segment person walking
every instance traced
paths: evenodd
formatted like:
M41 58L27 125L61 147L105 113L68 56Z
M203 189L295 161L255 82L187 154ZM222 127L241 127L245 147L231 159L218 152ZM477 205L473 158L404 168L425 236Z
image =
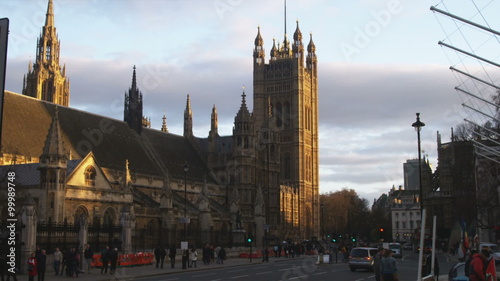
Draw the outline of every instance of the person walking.
M399 279L397 271L397 266L396 261L392 256L393 252L389 249L385 249L383 257L381 260L381 268L380 268L383 280L386 281L398 281Z
M481 250L481 252L477 253L474 254L470 263L469 276L469 280L472 281L486 281L486 263L490 254L488 250Z
M92 265L93 255L94 255L93 251L90 246L90 244L86 244L86 247L84 251L84 256L87 266L87 273L89 274L91 273Z
M374 258L374 262L373 266L375 275L375 280L377 281L381 281L381 260L384 254L384 249L383 247L379 247L379 249L377 253L375 254Z
M218 258L219 260L220 258L220 264L223 264L225 259L226 259L226 252L224 248L222 246L219 251Z
M175 266L176 250L175 245L174 247L173 243L169 250L169 256L171 264L171 268L174 268Z
M197 259L198 254L197 253L196 249L193 247L190 252L190 259L191 263L190 267L196 267Z
M32 253L27 263L28 265L28 269L29 281L34 281L34 278L37 274L37 262L35 254L36 253Z
M160 267L159 266L159 264L162 269L163 267L164 262L166 255L166 250L162 247L158 246L155 250L154 252L156 261L156 268Z
M101 255L102 265L101 270L101 274L107 274L108 270L108 266L110 258L110 255L109 246L107 246L102 250Z
M61 264L63 260L63 255L59 248L55 248L55 250L53 254L53 267L56 276L59 275L59 271L61 266Z
M115 273L118 259L118 249L116 248L114 248L110 253L109 257L110 259L111 264L110 273L112 276Z
M46 254L46 250L42 249L36 258L38 278L38 281L44 281L45 274L46 270L46 262L47 258Z

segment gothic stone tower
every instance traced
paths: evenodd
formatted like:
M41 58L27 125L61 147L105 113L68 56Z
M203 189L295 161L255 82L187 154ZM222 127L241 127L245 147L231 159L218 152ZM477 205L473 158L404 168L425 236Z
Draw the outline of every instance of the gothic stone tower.
M298 193L298 207L298 215L293 218L296 227L295 234L305 239L319 235L320 224L319 215L319 175L318 168L319 164L318 155L318 93L317 60L312 35L307 48L307 57L305 57L301 32L298 23L293 38L292 47L287 38L286 31L281 46L274 41L270 54L269 64L265 63L264 43L259 29L255 41L254 56L254 112L255 128L260 129L264 127L271 111L279 136L279 156L280 162L279 185L290 187Z
M133 69L132 84L127 93L125 93L124 116L124 120L129 126L133 130L140 134L143 126L143 99L142 94L139 90L137 86L136 77L136 68L134 65Z
M40 170L40 188L44 191L40 197L39 208L39 220L47 222L50 221L58 223L63 222L64 214L64 207L66 191L66 183L67 157L65 153L64 146L58 116L58 109L56 106L54 117L48 133L42 155L40 157L39 172Z
M62 69L59 63L60 45L54 24L53 3L49 0L46 16L46 20L40 36L37 41L37 51L35 64L32 67L31 60L28 67L28 71L23 80L23 87L22 94L61 105L65 106L69 106L70 95L69 82L65 75L65 65Z

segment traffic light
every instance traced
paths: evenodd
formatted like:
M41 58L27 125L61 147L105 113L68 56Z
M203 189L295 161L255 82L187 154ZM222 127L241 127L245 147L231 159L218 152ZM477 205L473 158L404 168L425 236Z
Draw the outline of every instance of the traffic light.
M248 244L251 245L253 240L253 235L250 233L249 232L247 239Z

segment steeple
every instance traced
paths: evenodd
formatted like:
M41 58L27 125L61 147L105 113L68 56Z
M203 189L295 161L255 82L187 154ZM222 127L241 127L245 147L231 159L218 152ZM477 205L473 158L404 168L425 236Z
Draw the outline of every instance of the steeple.
M137 86L136 77L136 66L134 65L133 69L132 82L131 86L125 94L124 115L124 120L129 126L133 130L140 134L143 124L143 99L142 94L139 90Z
M214 105L212 110L211 119L211 125L210 136L214 136L218 135L218 116L216 106Z
M299 22L297 19L297 25L296 29L294 33L294 41L292 49L294 57L297 58L299 58L300 64L303 65L304 51L304 47L302 41L302 34L299 28Z
M167 132L168 134L168 131L166 121L166 116L165 111L162 118L162 124L161 131L163 132Z
M43 153L40 157L40 166L46 166L57 167L66 166L67 156L66 157L62 136L58 117L59 113L59 109L56 105L54 116L46 139L44 148Z
M265 63L264 59L265 60L264 46L264 42L260 33L260 25L258 28L258 33L255 39L254 58L254 64L260 65Z
M186 107L184 113L184 137L192 137L193 135L193 115L191 107L190 98L189 93L187 96Z
M313 70L313 72L316 76L317 72L317 58L315 53L316 49L315 45L312 38L312 32L310 35L310 41L307 47L308 54L307 55L306 62L307 68Z
M60 48L60 44L57 35L56 29L54 25L54 16L52 0L49 0L47 10L45 24L42 28L42 32L37 40L37 51L35 64L31 68L31 61L28 67L28 72L25 80L23 84L22 94L61 105L65 106L69 106L70 93L69 88L69 80L65 76L65 69L63 70L59 64Z
M54 20L53 5L53 1L51 0L49 0L48 5L46 16L45 26L50 27L54 27Z
M67 163L68 159L65 152L59 120L59 108L56 106L54 115L47 136L44 148L43 153L40 157L40 163L38 168L40 173L40 188L44 191L39 198L39 220L46 222L50 220L53 222L62 222L64 206Z

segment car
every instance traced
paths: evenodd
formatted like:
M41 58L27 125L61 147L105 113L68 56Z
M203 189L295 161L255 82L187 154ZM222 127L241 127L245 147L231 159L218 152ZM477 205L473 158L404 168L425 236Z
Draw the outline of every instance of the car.
M395 258L401 258L402 256L401 246L400 243L397 243L393 242L388 244L389 249L392 250L394 259Z
M465 262L459 262L452 266L452 267L449 272L448 277L448 281L469 281L469 277L465 276Z
M365 247L357 247L352 249L349 255L348 263L349 269L353 272L357 269L366 269L373 272L374 257L378 250L377 248Z

